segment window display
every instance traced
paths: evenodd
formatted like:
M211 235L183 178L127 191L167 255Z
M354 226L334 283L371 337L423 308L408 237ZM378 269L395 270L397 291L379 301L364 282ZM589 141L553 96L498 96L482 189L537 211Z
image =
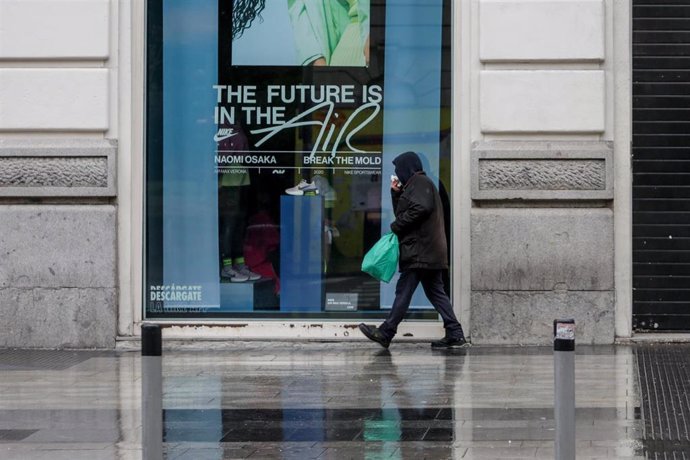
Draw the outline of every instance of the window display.
M291 0L266 2L265 0L234 0L232 14L233 65L268 65L367 66L369 53L370 0Z
M389 189L394 157L405 151L415 151L442 195L447 240L450 244L450 0L364 0L149 0L147 14L146 275L145 312L146 318L382 318L393 302L396 276L388 285L360 271L363 257L390 227L393 216ZM422 319L438 318L421 290L414 296L408 317Z

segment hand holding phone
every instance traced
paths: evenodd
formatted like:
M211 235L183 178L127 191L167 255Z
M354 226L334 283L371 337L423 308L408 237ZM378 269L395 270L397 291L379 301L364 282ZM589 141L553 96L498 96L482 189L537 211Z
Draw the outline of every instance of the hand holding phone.
M399 178L395 175L391 175L391 188L396 191L400 191L401 189L401 184Z

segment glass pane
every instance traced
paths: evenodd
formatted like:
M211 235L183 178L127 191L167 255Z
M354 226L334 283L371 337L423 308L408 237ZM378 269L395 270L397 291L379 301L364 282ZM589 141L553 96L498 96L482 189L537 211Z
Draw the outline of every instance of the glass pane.
M383 318L392 303L397 276L387 285L360 271L364 254L386 233L393 218L389 178L394 172L392 160L401 153L412 150L421 156L426 173L438 186L444 205L447 241L450 249L450 1L438 0L289 0L268 2L245 0L148 0L147 93L146 314L148 318L258 317L281 318ZM420 288L412 301L409 318L432 319L438 318Z

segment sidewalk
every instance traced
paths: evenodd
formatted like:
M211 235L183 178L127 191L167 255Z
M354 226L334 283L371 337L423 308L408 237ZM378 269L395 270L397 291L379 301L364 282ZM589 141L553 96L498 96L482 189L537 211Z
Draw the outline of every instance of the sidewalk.
M164 447L168 459L278 458L437 459L553 458L553 358L551 348L500 348L476 347L466 351L437 352L422 344L393 344L389 353L374 344L322 343L252 343L240 343L229 351L164 351ZM133 352L99 352L0 350L0 459L96 460L141 458L140 355ZM642 345L598 347L578 346L576 359L577 443L578 458L690 458L689 438L690 344Z

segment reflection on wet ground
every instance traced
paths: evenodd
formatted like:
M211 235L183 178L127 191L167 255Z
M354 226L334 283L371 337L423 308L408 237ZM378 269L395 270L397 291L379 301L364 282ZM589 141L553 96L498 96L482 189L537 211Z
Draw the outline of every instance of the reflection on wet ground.
M394 344L390 352L359 344L333 343L238 343L229 351L165 351L163 361L164 450L168 459L276 458L291 459L322 458L436 458L553 458L553 360L551 348L500 348L478 347L459 352L434 352L425 344ZM0 350L0 459L141 459L141 361L138 353ZM690 345L578 347L576 359L576 417L578 458L689 458L690 390Z

